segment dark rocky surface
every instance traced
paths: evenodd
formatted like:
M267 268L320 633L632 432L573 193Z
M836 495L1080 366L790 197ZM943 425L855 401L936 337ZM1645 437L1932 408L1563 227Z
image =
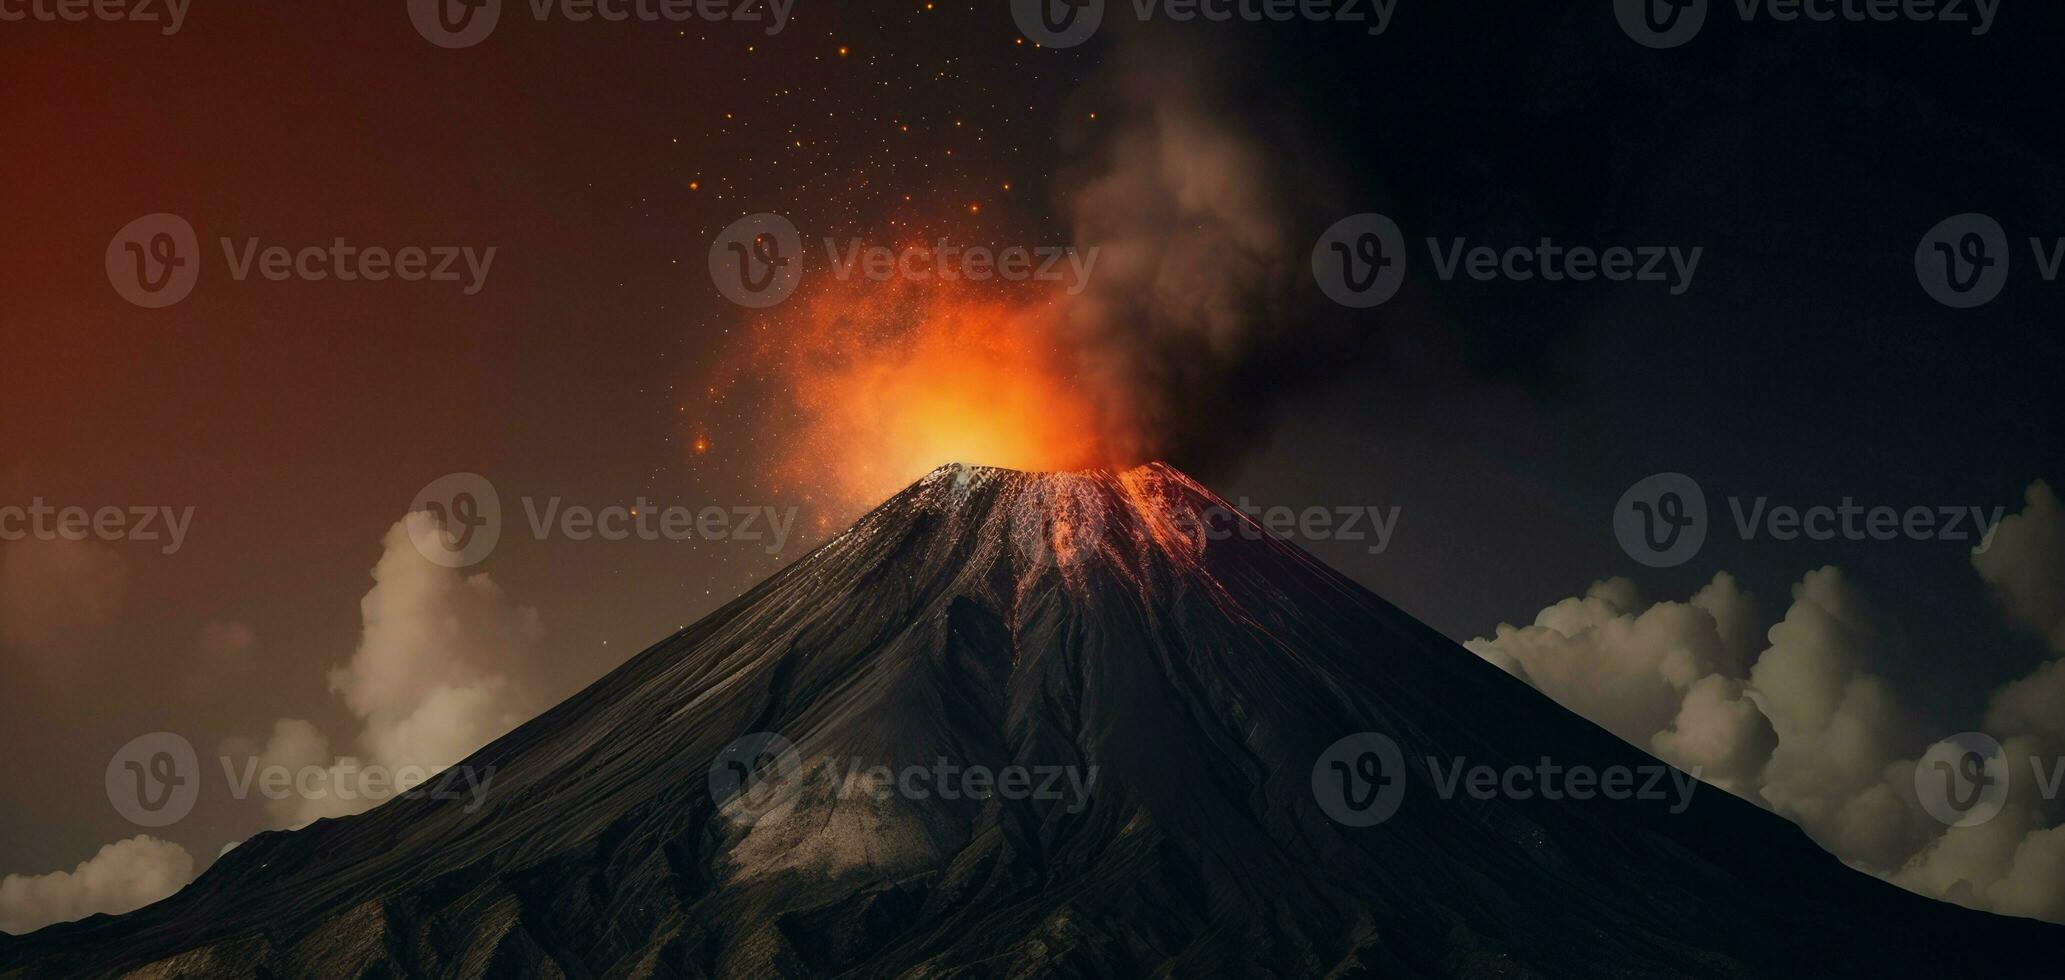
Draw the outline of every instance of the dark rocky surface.
M1644 766L1653 760L1558 706L1285 543L1239 536L1206 542L1189 516L1220 502L1163 466L1101 475L1041 475L949 466L920 481L805 559L476 754L466 765L495 768L485 805L467 814L465 800L399 799L366 814L248 840L174 898L122 917L99 916L0 943L0 978L803 977L2055 977L2065 929L1932 903L1844 867L1783 820L1707 786L1678 814L1664 801L1439 800L1424 766L1406 765L1404 804L1387 823L1359 830L1336 824L1314 799L1313 764L1336 739L1365 730L1385 733L1412 759ZM941 756L959 765L1097 768L1087 799L881 799L844 775L874 766L933 766ZM713 801L712 764L733 740L765 730L791 739L804 769Z

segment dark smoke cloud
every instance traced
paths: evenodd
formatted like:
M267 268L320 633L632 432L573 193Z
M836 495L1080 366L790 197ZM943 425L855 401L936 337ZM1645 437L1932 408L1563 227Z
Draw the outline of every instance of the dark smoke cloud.
M1309 256L1317 231L1354 210L1327 162L1332 156L1287 95L1229 83L1265 75L1238 63L1235 53L1194 38L1136 35L1121 40L1110 70L1078 97L1074 128L1063 137L1077 162L1063 177L1063 198L1079 250L1100 249L1096 273L1068 313L1071 337L1078 338L1094 391L1104 392L1113 432L1130 434L1140 444L1122 447L1135 459L1163 459L1203 476L1222 477L1267 439L1271 420L1288 398L1366 366L1373 345L1340 310L1326 308L1311 280Z

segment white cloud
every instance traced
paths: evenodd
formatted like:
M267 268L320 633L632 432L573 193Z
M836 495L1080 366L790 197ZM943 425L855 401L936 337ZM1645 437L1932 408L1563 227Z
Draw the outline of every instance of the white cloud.
M1655 755L1687 771L1698 772L1704 780L1738 795L1750 796L1758 787L1763 766L1776 746L1777 736L1768 719L1750 699L1744 682L1715 673L1691 685L1671 726L1653 737L1649 746Z
M1631 582L1616 578L1542 611L1531 628L1499 627L1495 638L1466 645L1566 705L1665 759L1793 820L1837 857L1920 893L1978 908L2065 922L2065 826L2056 826L2058 801L2040 797L2031 763L2056 765L2065 744L2065 658L1996 689L1983 724L2006 748L2012 780L2008 805L1989 823L1950 829L1928 817L1915 794L1916 728L1896 691L1869 667L1878 658L1878 632L1865 597L1832 566L1806 574L1760 655L1748 658L1758 628L1754 607L1724 574L1685 604L1644 605ZM2025 511L2004 520L1972 562L2014 622L2038 632L2065 654L2065 512L2047 484L2030 486Z
M1974 567L2016 620L2045 637L2054 649L2065 653L2065 509L2047 482L2037 481L2025 490L2025 510L2004 519L1994 530L1984 551L1975 551L1972 557Z
M383 553L372 572L376 584L361 601L363 635L351 660L329 672L330 687L361 722L357 755L332 757L329 740L308 721L280 720L262 748L240 747L259 756L262 765L282 765L297 773L319 768L306 783L323 791L267 802L267 811L279 827L298 827L317 819L360 812L392 794L388 788L359 786L363 763L395 772L418 769L431 774L448 767L533 716L542 706L527 678L533 674L543 631L535 610L515 604L486 574L469 576L426 560L411 537L437 532L431 515L416 513L393 526L383 540Z
M1875 656L1875 633L1862 596L1831 566L1808 574L1794 589L1794 603L1770 633L1770 645L1751 670L1751 690L1779 738L1764 771L1761 795L1779 813L1795 820L1824 846L1845 859L1878 868L1897 867L1925 842L1916 809L1904 804L1900 790L1888 783L1913 738L1906 714L1887 682L1864 669Z
M94 857L77 865L75 869L33 876L14 874L0 880L0 931L22 934L56 922L70 921L97 913L121 914L155 902L174 893L193 879L194 858L180 845L149 836L141 835L102 847Z
M2065 922L2065 825L2031 833L2022 839L2011 858L2008 872L1987 893L1992 905L2003 912L2056 922Z
M1985 721L1986 728L1993 732L2011 734L2041 734L2058 743L2065 744L2065 660L2053 660L2026 677L2011 682L1993 693Z
M298 719L280 719L263 745L244 738L230 739L222 748L240 780L248 775L257 791L265 800L264 808L276 827L297 829L319 819L345 816L365 810L378 801L358 793L358 761L351 757L333 759L329 740L313 723ZM263 795L267 770L285 770L291 791L275 798Z
M1554 699L1635 744L1646 747L1678 719L1687 693L1705 677L1739 675L1747 655L1744 622L1754 622L1754 601L1723 573L1689 602L1643 603L1632 582L1618 578L1594 584L1583 598L1566 599L1540 612L1530 627L1499 626L1493 638L1471 640L1466 647L1537 687Z

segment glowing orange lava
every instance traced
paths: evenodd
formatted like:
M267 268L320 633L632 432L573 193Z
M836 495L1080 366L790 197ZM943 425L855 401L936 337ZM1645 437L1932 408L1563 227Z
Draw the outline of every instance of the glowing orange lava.
M786 409L760 437L775 451L768 472L778 488L802 489L855 510L878 502L940 465L954 461L1046 472L1118 465L1106 436L1112 412L1084 384L1052 297L1064 291L1050 284L1018 284L994 289L964 282L894 280L879 282L857 277L800 293L781 307L758 315L752 327L757 340L746 371L758 377L770 400Z

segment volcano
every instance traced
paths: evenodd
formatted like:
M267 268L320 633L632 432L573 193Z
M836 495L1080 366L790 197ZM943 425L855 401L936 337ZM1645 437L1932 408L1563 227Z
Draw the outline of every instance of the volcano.
M1784 820L1713 788L1670 799L1443 793L1443 766L1661 768L1655 760L1557 705L1290 545L1244 523L1233 508L1176 470L1155 464L1122 473L1037 474L955 465L934 471L795 564L467 759L460 768L493 774L484 796L397 798L367 813L247 840L177 896L127 915L60 924L0 946L0 977L1218 977L1864 977L2055 976L2036 956L2058 949L2065 930L1927 901L1841 865ZM1342 742L1395 749L1339 755Z

